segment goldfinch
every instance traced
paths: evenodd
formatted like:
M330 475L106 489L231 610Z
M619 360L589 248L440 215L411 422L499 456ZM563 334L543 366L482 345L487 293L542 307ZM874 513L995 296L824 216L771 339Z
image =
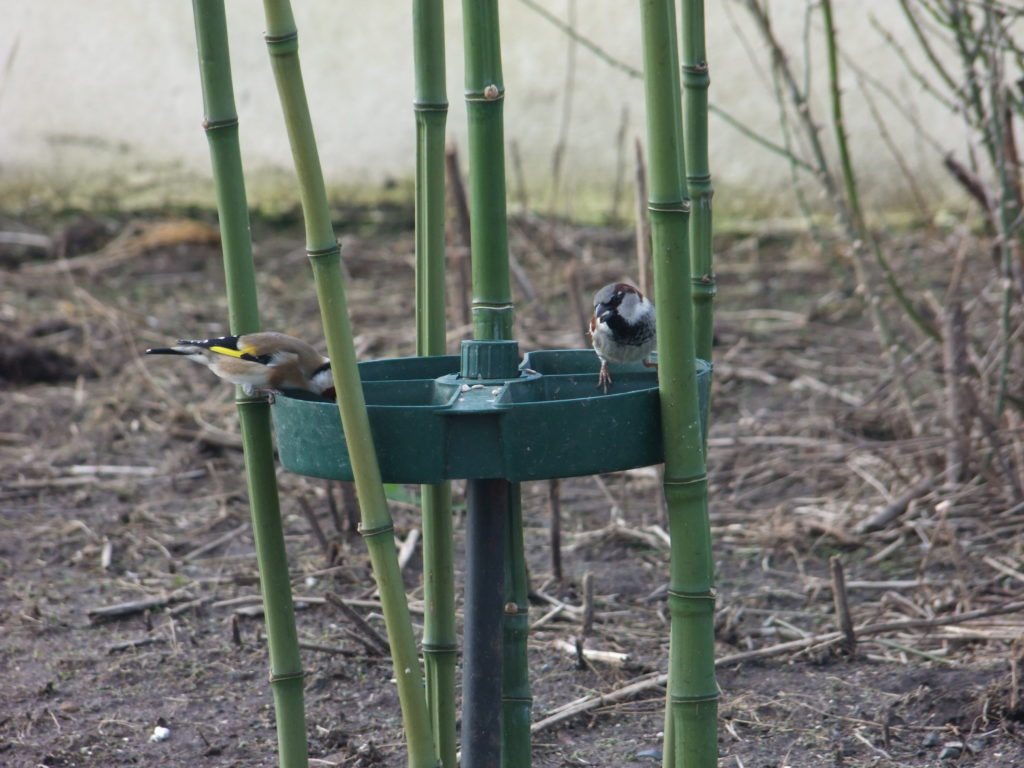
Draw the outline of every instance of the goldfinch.
M146 354L181 355L207 367L217 376L242 387L249 394L259 391L274 393L289 389L306 391L329 398L335 397L329 360L302 340L278 332L261 332L235 336L227 336L202 340L180 340L172 347L146 349Z
M655 306L635 287L626 283L613 283L605 286L596 293L593 300L594 310L589 331L593 346L601 362L598 385L606 394L612 381L607 362L643 362L646 367L656 367L657 363L650 363L646 360L656 345Z

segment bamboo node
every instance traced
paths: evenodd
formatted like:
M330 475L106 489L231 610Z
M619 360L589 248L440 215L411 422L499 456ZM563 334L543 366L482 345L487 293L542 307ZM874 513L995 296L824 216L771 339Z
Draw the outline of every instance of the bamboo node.
M684 600L693 600L697 601L706 600L715 601L717 596L714 589L697 593L680 591L669 589L667 593L669 597Z
M291 32L276 35L264 34L264 38L268 47L268 51L271 56L281 56L293 53L298 50L298 31L293 29Z
M262 393L264 394L243 395L235 399L235 403L237 407L261 405L269 404L270 400L268 393Z
M361 536L366 539L383 534L394 535L394 527L392 523L388 522L386 524L372 528L364 528L362 524L359 525L358 529Z
M666 477L663 482L664 486L681 487L707 482L707 473L702 473L702 474L687 478L671 479Z
M467 102L489 102L498 100L504 98L504 89L494 84L489 84L481 91L466 91L465 98Z
M239 123L237 116L232 116L234 117L217 120L204 119L202 125L204 131L209 132L220 129L237 127Z
M307 249L306 251L307 255L310 260L316 260L330 258L336 256L340 257L341 247L339 243L336 241L333 245L317 249Z
M680 200L676 201L667 201L663 202L649 201L648 206L648 211L652 213L681 213L688 214L690 211L690 204L689 200Z
M270 673L269 677L269 681L272 685L276 683L299 679L298 680L304 679L306 673L303 669L297 672L280 674Z
M700 694L689 696L674 694L670 695L672 705L680 705L710 703L716 702L720 699L720 695L717 691L711 694Z
M447 112L449 108L449 102L446 100L442 101L413 101L413 107L414 111L421 112Z
M458 647L456 644L440 644L423 642L421 645L422 649L425 654L453 654L457 653Z
M685 87L689 89L700 90L708 90L710 86L709 68L707 62L701 62L693 65L685 64L681 67Z

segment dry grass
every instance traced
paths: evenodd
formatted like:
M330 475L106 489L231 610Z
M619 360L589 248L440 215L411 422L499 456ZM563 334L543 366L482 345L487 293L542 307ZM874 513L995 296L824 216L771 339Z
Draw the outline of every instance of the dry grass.
M992 380L961 370L962 390L976 393L951 424L941 345L925 344L904 360L903 389L891 374L855 299L841 296L799 237L762 234L721 240L717 360L710 453L712 524L718 566L723 765L937 766L943 751L961 765L1012 766L1023 761L1019 668L1024 631L1024 509L1015 483L1024 465L1016 404L1002 421L985 422ZM32 245L3 252L0 327L9 354L23 353L19 376L3 361L0 440L3 655L10 667L10 711L0 728L12 764L115 765L168 759L146 736L158 717L170 722L176 756L191 765L273 765L271 721L237 427L230 390L187 362L144 359L140 351L178 337L223 333L225 312L218 250L202 225L115 221L43 232L69 261L42 261ZM547 483L524 485L528 551L534 591L530 652L537 721L535 765L617 764L658 749L667 636L662 587L667 559L657 475L639 471L561 482L565 578L550 578ZM394 765L402 743L387 664L369 649L367 636L323 600L334 591L379 629L366 551L346 530L337 487L282 473L283 508L307 666L312 753L321 765ZM516 285L520 348L580 346L583 321L572 295L633 274L631 234L525 218L512 223L513 250L522 270ZM357 345L363 358L412 354L412 239L402 234L345 234L343 244ZM293 232L256 227L264 325L316 341L322 337L304 255ZM975 370L991 372L999 303L982 262L968 257L957 290L967 314L964 343ZM907 234L887 246L943 296L958 252L986 252L982 242ZM571 648L582 628L585 573L593 578L593 622L586 648L629 655L617 663L592 660L579 670ZM400 539L416 528L415 488L391 488L392 509ZM855 647L838 630L830 560L842 566ZM950 435L964 436L969 461L956 479L950 474ZM414 612L422 606L416 553L405 571ZM451 304L452 349L468 330ZM88 611L115 605L125 613L109 618ZM1012 368L1009 392L1019 393L1019 367ZM578 698L575 715L558 718ZM311 533L311 514L325 538Z

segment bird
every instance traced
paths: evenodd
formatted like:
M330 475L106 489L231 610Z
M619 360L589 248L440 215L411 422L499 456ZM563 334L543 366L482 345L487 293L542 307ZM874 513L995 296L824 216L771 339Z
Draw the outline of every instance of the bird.
M285 390L300 390L334 399L335 393L329 360L304 341L283 333L273 332L254 333L197 340L179 339L175 346L146 349L146 355L179 355L206 366L217 376L241 387L249 396L259 391L275 394Z
M589 332L593 347L601 362L597 386L607 394L609 385L613 383L608 367L608 362L643 362L646 367L658 367L647 359L656 346L656 322L654 305L634 286L628 283L620 282L604 286L594 296L594 313L590 322Z

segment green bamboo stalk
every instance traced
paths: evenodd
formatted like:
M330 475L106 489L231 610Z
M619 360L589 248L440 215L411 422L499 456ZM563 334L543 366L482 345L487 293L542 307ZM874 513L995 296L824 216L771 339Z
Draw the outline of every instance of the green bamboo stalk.
M690 246L692 262L692 289L695 313L694 331L697 357L710 362L712 354L713 324L713 302L716 292L712 246L712 200L713 192L708 154L708 92L710 80L706 53L704 7L703 0L682 0L682 28L681 37L682 79L684 90L684 142L687 187L691 204L690 229Z
M486 340L511 340L513 312L508 262L505 161L503 121L504 88L502 74L497 0L462 0L465 47L465 93L468 123L469 188L471 205L471 234L474 337Z
M413 0L414 55L416 78L415 110L417 137L416 178L416 286L417 354L423 356L446 353L445 238L445 133L448 105L445 80L445 56L442 0ZM457 768L456 708L455 693L457 647L453 553L453 535L450 483L421 486L425 612L422 644L424 657L427 703L437 755L444 768Z
M230 329L235 335L260 331L260 323L246 192L239 145L239 127L234 98L228 45L226 17L223 0L193 0L193 7L204 108L204 127L210 152L222 243Z
M507 235L505 156L503 125L504 87L502 73L497 0L462 0L468 133L469 183L471 214L470 232L472 263L474 338L481 340L508 340L512 338L513 307L511 297ZM507 493L508 521L505 538L506 608L504 615L502 646L502 708L501 761L503 768L528 768L531 762L530 733L531 704L527 665L526 572L522 536L520 493L518 483L470 480L474 493Z
M525 563L521 493L520 485L512 482L509 486L508 524L505 541L507 547L503 636L502 737L501 768L529 768L531 764L531 734L532 700L526 651L529 629L528 581Z
M303 674L297 636L277 488L268 403L265 397L249 397L236 389L236 405L240 421L253 528L264 608L278 740L279 764L283 768L304 768L308 765L303 693ZM204 127L209 143L220 223L230 326L232 334L259 332L260 325L246 195L238 139L238 123L232 87L226 21L223 0L193 0L193 4L205 114Z
M303 669L301 665L275 471L275 459L271 436L270 408L266 400L246 400L239 398L236 403L240 419L253 529L260 579L271 671L270 680L274 699L280 766L284 768L304 768L308 765L304 709Z
M676 755L675 750L678 743L676 736L676 718L674 708L667 704L665 714L663 761L665 768L671 768L675 765ZM671 73L672 77L669 87L674 95L674 103L672 107L671 114L675 122L675 127L672 133L679 141L683 136L683 121L681 95L682 78L678 67L673 67ZM677 32L674 2L668 10L671 17L668 45L672 51L679 51L679 42ZM686 149L682 145L675 154L678 165L678 178L681 182L687 178ZM657 294L658 284L656 279L651 287L651 299L658 305ZM690 200L686 196L680 200L686 214L690 212ZM671 680L674 673L670 662L667 687L669 693L673 690ZM696 314L690 319L693 324L694 342L696 342ZM668 497L666 493L666 515L670 517L671 511L668 505ZM662 469L661 477L664 484L665 475ZM650 223L647 228L653 233ZM653 239L651 245L653 251Z
M297 32L289 0L264 0L267 43L297 172L305 223L307 252L311 262L340 411L362 515L361 531L367 544L380 593L394 665L408 749L408 766L419 768L437 765L421 674L407 601L394 547L393 524L388 509L375 452L359 374L344 289L339 247L334 233L298 56Z
M416 90L414 106L417 129L416 212L416 238L417 346L419 355L443 355L446 350L444 262L445 232L444 142L448 103L446 94L443 7L441 0L414 0L413 11Z
M457 640L454 609L455 595L452 537L453 533L450 484L422 485L422 513L425 611L422 643L425 663L427 706L438 757L443 768L457 768L456 704L455 693L456 682Z
M708 153L708 92L710 81L704 32L705 26L703 0L681 0L681 49L683 96L683 149L685 163L680 175L686 179L690 207L689 238L691 262L691 291L694 308L693 330L696 356L711 363L713 342L713 303L717 291L713 265L712 236L712 200L713 192ZM675 763L675 720L671 707L666 707L664 761L669 767Z
M675 41L675 15L672 0L641 0L644 57L650 208L657 301L659 368L662 428L665 439L665 489L671 536L671 570L669 592L671 627L668 704L673 726L668 730L664 764L673 768L714 768L717 764L717 687L714 671L714 609L713 568L707 508L707 481L697 391L690 262L683 154L679 132L680 93L673 83L679 62Z

